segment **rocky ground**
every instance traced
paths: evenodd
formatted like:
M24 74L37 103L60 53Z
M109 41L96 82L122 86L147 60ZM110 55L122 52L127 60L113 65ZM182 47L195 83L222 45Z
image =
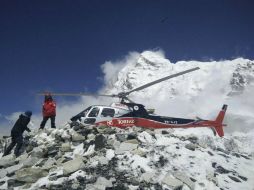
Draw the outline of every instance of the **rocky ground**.
M23 153L20 157L16 158L12 154L5 157L0 156L0 189L28 189L41 190L45 189L56 190L64 189L73 190L89 189L90 190L102 190L146 189L157 190L176 189L174 190L213 189L223 190L232 189L238 189L253 190L254 184L254 153L253 146L246 136L231 136L225 139L204 134L196 134L193 131L188 133L170 130L149 130L136 127L125 130L105 127L84 126L77 123L71 129L69 125L62 129L45 129L39 132L35 131L25 137L25 145L23 149ZM2 152L3 142L1 139L0 148Z

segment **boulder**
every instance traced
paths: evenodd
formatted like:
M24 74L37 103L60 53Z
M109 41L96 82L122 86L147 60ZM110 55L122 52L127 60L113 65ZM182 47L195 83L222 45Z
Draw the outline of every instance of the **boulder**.
M7 171L4 169L0 169L0 179L5 177L7 175Z
M8 187L8 189L12 189L16 187L22 186L26 183L24 182L18 181L14 179L10 179L7 181Z
M124 143L138 144L139 144L139 141L136 139L132 139L130 140L124 141Z
M213 138L210 136L204 136L206 135L202 136L203 137L199 138L197 143L199 143L197 144L203 148L211 147L209 148L214 149L216 148L216 146L214 142L214 138Z
M93 134L93 129L88 127L83 127L79 129L78 132L78 133L83 135L84 136L88 136L89 134Z
M74 172L82 168L84 165L82 158L78 157L74 159L66 162L64 163L63 164L63 174L66 175Z
M40 178L44 177L48 175L48 172L46 170L39 168L26 168L16 171L16 180L30 183L34 183L35 182Z
M58 144L49 144L47 147L47 156L50 157L54 157L59 153L60 145Z
M156 179L156 175L155 172L145 172L147 173L143 173L140 178L140 181L145 181L147 183L154 183L158 182L154 179Z
M97 127L97 131L102 134L105 134L105 131L108 127L104 125L100 125L102 126Z
M61 146L60 150L63 152L67 152L71 151L71 146L70 142L65 142L67 143L63 143Z
M229 178L234 181L238 183L242 181L240 180L236 177L228 175Z
M215 172L222 174L227 174L231 172L231 171L226 169L223 167L219 165L218 167L216 164L215 169L216 167Z
M110 141L110 145L111 145L115 148L113 149L118 149L120 147L121 143L118 141L113 139L111 140ZM108 142L109 142L109 141L108 140Z
M61 137L63 140L68 141L71 139L71 135L69 134L68 130L66 130L62 133Z
M9 167L5 169L9 175L10 174L11 174L17 171L18 170L23 167L23 164L17 164L19 165L14 165Z
M139 144L128 143L124 142L120 144L119 148L117 148L115 153L118 154L122 154L126 151L131 151L135 149L137 149L138 145Z
M137 134L132 132L133 133L129 133L127 137L127 140L136 139L137 139Z
M44 163L42 168L47 170L51 169L55 164L56 166L56 160L53 158L49 158L48 161L47 159L45 163Z
M175 178L179 179L181 181L185 184L192 190L195 188L195 185L191 179L185 174L181 172L176 172L173 174Z
M136 149L135 149L131 152L134 154L138 155L142 157L145 157L146 153L146 151L145 153L142 149L138 148Z
M84 141L86 139L85 136L83 136L78 133L74 131L72 133L72 141L76 142L79 141Z
M3 157L0 159L0 166L5 167L11 166L15 164L15 157L12 155L8 155Z
M232 151L239 152L238 144L236 143L234 139L230 139L226 141L224 141L224 146L226 150L226 151L230 151L231 152Z
M25 161L28 157L28 154L27 153L23 153L23 154L16 158L16 161L21 162Z
M32 145L28 145L27 147L26 145L25 151L29 153L30 152L32 151L34 147Z
M36 147L32 150L31 155L32 157L36 157L41 158L46 154L45 150L44 150L40 147Z
M111 149L107 149L106 153L106 157L109 161L110 160L115 157L115 151Z
M118 133L120 134L117 134L115 135L117 140L121 142L127 141L125 140L127 139L124 134Z
M194 144L198 142L198 140L197 136L191 135L190 134L187 138L187 140L188 140Z
M192 143L188 143L190 144L186 144L185 147L186 148L192 151L196 151L195 150L197 147L198 146Z
M103 135L104 134L115 134L116 133L115 128L113 128L107 127L104 131Z
M0 185L2 189L7 189L7 184L6 181L0 181ZM5 186L3 187L3 185ZM5 185L4 185L5 184Z
M93 133L87 135L87 140L91 140L89 141L94 140L95 140L95 136L96 137Z
M207 171L206 176L206 178L207 180L212 182L216 185L218 185L218 180L214 174L215 173L211 171Z
M35 157L30 157L25 160L20 163L23 163L23 167L30 167L37 163L40 159L41 158Z
M169 174L167 174L163 179L161 182L162 182L162 183L167 185L173 189L181 189L182 185L183 187L183 182L182 182L179 180L175 178L174 178Z
M92 158L97 161L102 165L107 165L109 161L106 157L100 156L96 156Z
M98 177L98 178L95 184L94 185L95 189L100 190L104 190L108 187L112 187L113 185L111 181L106 179L107 178L102 177Z
M106 138L102 135L97 135L95 138L95 150L99 150L105 147L107 143L106 140Z

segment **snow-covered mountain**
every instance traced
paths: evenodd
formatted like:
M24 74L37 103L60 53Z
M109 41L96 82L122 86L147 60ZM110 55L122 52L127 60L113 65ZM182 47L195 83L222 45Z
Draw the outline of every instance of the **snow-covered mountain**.
M228 104L229 106L225 120L229 126L225 131L249 131L254 129L254 101L251 100L254 93L254 61L246 59L240 58L232 60L212 61L207 62L191 61L180 61L176 63L172 63L160 52L155 52L147 51L140 54L134 55L135 59L131 58L127 59L124 66L111 79L105 89L106 93L117 93L123 91L128 91L147 83L172 74L196 67L200 67L200 70L195 71L160 83L137 92L131 93L130 99L143 104L149 107L155 108L157 113L170 116L185 117L189 117L193 118L197 116L208 119L213 119L217 114L223 104Z

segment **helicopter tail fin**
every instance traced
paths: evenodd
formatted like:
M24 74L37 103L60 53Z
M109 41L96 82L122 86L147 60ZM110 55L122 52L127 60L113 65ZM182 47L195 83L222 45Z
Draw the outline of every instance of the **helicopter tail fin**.
M215 125L214 126L217 133L220 137L224 136L224 133L223 126L227 126L226 125L222 123L227 109L227 105L225 104L224 104L215 121Z

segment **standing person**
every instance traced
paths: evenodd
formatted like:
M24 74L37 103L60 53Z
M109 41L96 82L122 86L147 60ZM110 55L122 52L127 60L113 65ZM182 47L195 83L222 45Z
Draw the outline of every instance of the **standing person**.
M45 95L45 98L42 110L43 115L43 119L40 125L40 129L44 129L46 123L49 118L50 118L51 122L51 128L56 128L55 124L56 110L56 104L53 100L52 96L50 94L46 94L48 95Z
M12 142L11 143L7 148L4 153L3 156L9 155L11 151L14 147L16 144L16 147L14 151L15 156L18 157L20 154L20 150L22 146L23 142L23 135L22 135L25 130L29 132L31 131L27 126L30 121L31 115L32 117L32 112L30 111L26 111L26 112L20 115L19 118L14 125L11 131Z

